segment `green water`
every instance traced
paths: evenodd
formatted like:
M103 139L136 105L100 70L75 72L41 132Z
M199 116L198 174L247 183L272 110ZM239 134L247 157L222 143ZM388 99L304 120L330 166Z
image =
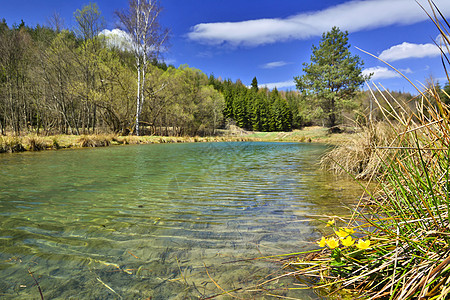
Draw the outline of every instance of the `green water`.
M261 256L303 251L312 247L321 234L320 225L309 216L347 212L341 205L354 202L360 191L341 187L346 183L318 170L317 164L319 157L327 148L322 145L283 143L243 143L168 144L112 147L108 148L42 152L0 156L0 299L40 299L38 288L29 274L29 269L38 281L45 299L196 299L222 293L209 277L226 290L250 287L267 279L281 274L280 265L265 260L251 261L237 261ZM319 299L312 291L282 290L283 287L296 287L296 282L286 277L270 287L280 289L272 293L302 299ZM242 298L265 298L264 293L239 291Z

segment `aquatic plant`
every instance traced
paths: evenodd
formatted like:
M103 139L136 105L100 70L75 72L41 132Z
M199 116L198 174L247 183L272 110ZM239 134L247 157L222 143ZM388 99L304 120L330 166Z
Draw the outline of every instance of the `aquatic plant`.
M327 224L335 228L331 237L323 237L317 242L322 249L318 254L297 256L286 265L295 269L295 275L316 278L314 288L328 289L333 293L340 290L349 290L359 297L373 299L447 299L450 294L450 116L450 107L444 103L444 98L434 85L419 90L420 95L414 112L403 106L398 106L395 110L379 106L386 118L389 132L389 139L380 139L374 144L369 143L367 147L376 157L375 171L378 187L373 193L366 188L366 194L353 212L349 222L339 224L346 227L340 228L330 220ZM439 30L444 42L441 46L443 63L446 70L450 62L447 52L450 44L450 26L434 3L430 1L431 12L429 16ZM358 237L358 242L351 243Z

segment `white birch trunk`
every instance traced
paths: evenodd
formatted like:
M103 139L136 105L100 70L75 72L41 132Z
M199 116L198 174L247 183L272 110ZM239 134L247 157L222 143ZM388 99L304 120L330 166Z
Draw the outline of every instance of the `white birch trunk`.
M137 88L136 111L136 118L135 116L136 122L135 127L136 135L139 136L139 130L141 99L141 66L140 57L139 50L140 52L139 46L138 46L140 42L141 20L141 9L140 0L137 1L136 16L135 33L136 43L135 47L137 47L136 51L137 75Z
M130 0L130 9L129 14L125 12L123 13L118 12L117 14L133 39L134 45L134 49L138 72L137 81L136 112L135 121L136 119L135 129L136 135L140 135L140 121L145 99L145 92L146 76L148 64L148 59L154 57L156 58L159 53L160 48L166 39L168 30L160 31L158 20L160 9L158 2L151 0Z
M138 59L137 70L138 74L137 75L137 92L136 115L136 122L135 127L136 135L139 136L139 123L140 117L141 97L141 72L139 60Z

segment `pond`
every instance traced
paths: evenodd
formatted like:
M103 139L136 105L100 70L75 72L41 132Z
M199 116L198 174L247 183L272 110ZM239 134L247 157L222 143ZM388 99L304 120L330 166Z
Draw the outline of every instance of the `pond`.
M107 148L51 151L0 156L0 299L40 299L39 286L45 299L191 299L206 298L236 289L240 298L264 298L267 292L245 290L283 273L279 265L265 259L253 260L264 256L298 252L313 248L323 226L311 216L348 213L343 206L355 202L361 192L355 184L320 171L317 162L327 147L319 144L244 142L224 143L163 144L107 147ZM323 299L311 291L283 289L299 283L288 277L273 283L270 293L300 299Z

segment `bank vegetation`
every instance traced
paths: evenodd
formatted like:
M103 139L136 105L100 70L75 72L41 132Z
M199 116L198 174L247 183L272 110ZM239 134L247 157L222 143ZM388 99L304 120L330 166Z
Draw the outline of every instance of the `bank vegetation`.
M0 136L38 135L36 136L110 134L124 136L130 135L187 136L216 136L218 129L228 129L232 126L237 126L247 131L266 132L284 132L312 126L336 127L336 132L347 126L353 127L366 116L371 97L369 92L363 92L360 88L364 78L361 74L362 59L350 53L347 34L336 27L331 31L323 35L323 41L319 47L313 47L312 64L305 64L305 73L311 72L308 78L296 77L298 90L288 91L271 90L258 84L256 77L249 83L205 74L200 70L184 65L176 66L165 64L162 55L167 48L166 40L171 36L165 28L148 28L147 34L157 37L144 45L123 38L133 27L126 22L133 15L126 11L117 12L124 29L115 33L106 30L100 8L93 2L74 12L74 28L68 29L57 14L50 17L47 25L27 26L23 21L19 24L8 25L4 19L0 21ZM330 57L330 49L342 53L339 78L328 78L333 81L342 80L338 93L328 91L324 94L317 94L312 87L318 84L310 78L317 78L312 72L317 61L325 61L319 68L323 76L335 76L325 60L318 59ZM151 17L152 9L157 16L161 7L146 7L130 6L130 9L142 9ZM391 91L394 95L407 101L414 99L412 94ZM338 44L329 47L332 40L337 40ZM345 74L350 68L353 73Z
M294 270L295 276L311 278L314 287L336 295L343 290L352 292L353 298L374 299L448 299L450 293L450 111L445 91L434 85L419 89L420 94L414 104L400 101L385 91L381 98L374 97L379 110L384 117L383 122L368 122L360 133L346 144L338 147L323 159L329 168L368 180L359 182L366 192L349 217L331 217L323 219L323 235L317 242L317 249L296 257L285 265ZM441 47L444 66L447 71L449 65L450 27L438 8L430 1L430 15L445 43ZM377 188L368 188L368 182L375 184Z

